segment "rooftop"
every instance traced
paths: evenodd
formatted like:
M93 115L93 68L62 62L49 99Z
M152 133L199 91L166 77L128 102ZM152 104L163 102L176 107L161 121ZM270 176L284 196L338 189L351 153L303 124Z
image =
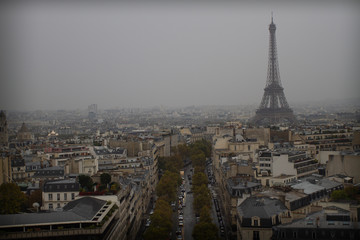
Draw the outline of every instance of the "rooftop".
M106 201L89 197L84 197L68 203L63 209L63 211L59 212L34 213L12 214L4 215L0 215L0 228L4 228L9 226L16 227L14 226L39 225L48 225L51 223L81 222L87 221L91 221L105 204L108 202Z
M261 218L269 218L275 215L277 215L284 212L288 210L285 206L280 200L272 198L266 197L250 197L248 198L242 202L238 208L238 210L243 217L246 218L250 218L256 216L260 217Z
M350 218L349 213L343 212L344 211L339 211L339 213L335 214L326 213L323 209L322 211L318 212L308 215L308 217L301 219L293 221L292 223L279 225L278 228L312 228L316 229L321 228L334 229L332 228L351 229L355 229L353 228L359 229L358 223L354 222L350 222Z
M304 182L298 183L294 185L290 186L294 189L300 189L304 190L305 195L306 194L311 194L322 190L326 190L324 189L326 188L306 181Z

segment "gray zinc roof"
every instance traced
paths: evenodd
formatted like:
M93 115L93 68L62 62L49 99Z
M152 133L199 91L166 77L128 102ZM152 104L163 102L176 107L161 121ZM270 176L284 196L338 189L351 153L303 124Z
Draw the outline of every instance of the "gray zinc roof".
M89 197L86 197L70 202L64 207L62 212L33 213L14 214L4 215L0 215L0 228L12 225L12 226L17 225L21 226L26 225L32 225L36 224L41 225L47 225L50 223L63 223L70 222L91 221L92 219L97 213L107 202L103 200L98 199Z
M261 185L262 184L248 181L247 182L237 181L232 179L228 179L228 183L231 188L234 189L247 189L256 187L260 187Z
M79 183L77 183L75 179L64 179L66 180L53 181L47 182L44 184L43 191L46 192L74 192L79 191L80 188Z
M326 188L306 181L290 186L294 189L303 189L305 194L311 194L325 189Z
M238 210L243 217L246 218L250 218L254 216L257 216L261 218L269 218L273 216L281 213L288 210L283 203L279 200L266 197L249 197L243 202L242 202L238 208Z
M327 179L322 179L316 184L319 185L326 188L326 189L330 189L342 186L342 183L340 183Z
M107 201L94 198L90 197L85 197L69 202L65 207L64 205L63 211L72 212L88 220L91 220L95 215L102 207L103 205L107 203Z
M60 176L64 176L64 168L59 166L55 166L53 167L46 168L42 169L39 169L35 172L34 177L39 177Z

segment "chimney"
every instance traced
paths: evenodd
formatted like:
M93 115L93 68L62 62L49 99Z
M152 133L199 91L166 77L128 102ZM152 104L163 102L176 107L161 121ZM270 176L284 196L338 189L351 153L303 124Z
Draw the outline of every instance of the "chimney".
M285 206L285 195L279 195L279 199Z
M317 229L319 226L319 219L320 221L319 217L319 215L316 219L316 223Z

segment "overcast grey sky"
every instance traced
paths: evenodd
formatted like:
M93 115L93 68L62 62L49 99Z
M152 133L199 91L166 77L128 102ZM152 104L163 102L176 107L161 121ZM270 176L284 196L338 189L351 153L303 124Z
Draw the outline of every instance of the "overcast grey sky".
M268 28L273 10L275 24L281 81L289 103L359 97L360 83L359 79L360 55L360 5L352 1L339 1L331 3L327 1L307 1L299 3L286 3L290 1L259 1L255 3L237 3L233 1L220 1L216 3L164 3L167 1L149 1L135 4L123 2L116 4L111 1L99 4L84 3L80 1L70 4L63 3L47 4L43 2L25 1L18 4L3 4L1 12L1 70L0 109L13 110L64 109L86 108L89 104L97 103L100 108L166 106L259 104L265 87L267 68L269 35Z

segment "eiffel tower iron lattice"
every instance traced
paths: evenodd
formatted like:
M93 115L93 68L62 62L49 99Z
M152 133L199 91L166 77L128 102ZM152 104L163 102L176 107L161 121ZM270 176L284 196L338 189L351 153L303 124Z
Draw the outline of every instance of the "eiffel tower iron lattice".
M295 123L296 119L291 108L289 106L285 97L284 90L281 84L279 68L277 56L276 38L275 36L276 26L273 22L273 17L269 26L270 37L269 46L269 53L268 68L266 86L264 90L264 94L260 105L256 112L256 114L252 121L255 124L267 124L290 123Z

